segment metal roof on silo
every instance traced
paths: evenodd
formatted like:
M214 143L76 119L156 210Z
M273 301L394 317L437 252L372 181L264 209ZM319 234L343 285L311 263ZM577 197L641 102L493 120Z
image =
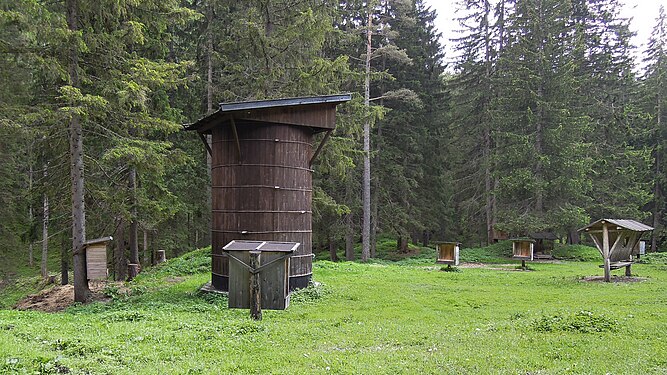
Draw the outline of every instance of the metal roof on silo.
M314 131L332 129L335 125L335 106L351 100L351 94L332 95L275 99L225 103L220 103L217 111L191 124L185 126L185 130L195 130L201 133L209 133L213 127L226 123L232 119L238 122L251 122L255 121L262 122L282 123L297 126L311 127Z

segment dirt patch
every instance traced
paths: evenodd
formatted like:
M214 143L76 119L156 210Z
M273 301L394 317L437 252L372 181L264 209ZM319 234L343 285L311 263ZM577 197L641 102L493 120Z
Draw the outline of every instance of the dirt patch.
M647 278L636 277L630 276L618 276L612 275L610 281L616 283L625 283L642 282L648 280ZM604 276L591 276L587 277L582 277L579 281L588 282L604 282Z
M30 310L46 312L56 312L63 311L74 303L74 287L71 285L58 285L45 289L36 294L30 295L17 303L14 308L18 310ZM95 282L89 284L91 295L89 302L98 301L107 301L111 299L103 293L109 283L105 282Z

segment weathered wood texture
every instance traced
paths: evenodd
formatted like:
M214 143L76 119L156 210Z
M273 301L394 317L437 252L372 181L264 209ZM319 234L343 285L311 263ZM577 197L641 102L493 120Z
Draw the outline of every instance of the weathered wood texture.
M254 267L251 263L250 251L236 251L232 255L236 258L229 261L229 294L228 307L233 308L251 308L251 273L246 265L255 269L263 265L268 265L257 273L253 285L261 290L260 302L261 308L277 310L287 309L289 302L288 273L290 258L283 252L262 252L258 260L259 264Z
M107 260L107 247L105 242L100 244L90 245L86 246L85 254L86 260L86 272L88 280L103 280L108 277Z
M436 263L441 264L445 264L459 266L459 243L437 243L438 257Z
M525 240L513 240L513 258L525 260L533 260L534 250L534 245L533 241Z
M653 228L633 220L619 219L601 219L579 230L588 233L598 249L603 258L604 278L606 282L611 282L611 270L626 267L625 272L626 276L631 276L631 265L634 260L633 255L634 250L637 246L643 233L654 229Z
M235 120L239 148L230 125L212 128L212 282L215 288L228 291L229 260L221 248L232 240L250 240L296 242L302 244L291 259L289 274L291 288L305 287L310 280L312 273L312 173L309 164L312 153L312 129L278 124L259 124Z
M261 252L257 251L249 251L249 265L251 270L250 275L250 315L253 320L262 320L262 304L261 300L262 296L262 290L260 280L260 273L256 271L260 266L261 258ZM284 282L283 289L288 285ZM285 270L288 268L282 268Z

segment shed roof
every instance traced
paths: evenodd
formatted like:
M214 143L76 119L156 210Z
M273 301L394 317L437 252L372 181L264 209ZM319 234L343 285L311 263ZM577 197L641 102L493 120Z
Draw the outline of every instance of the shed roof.
M616 226L618 228L634 231L640 232L644 232L653 230L654 228L634 220L624 219L600 219L578 230L580 231L601 230L604 223L609 223Z
M335 106L351 100L351 94L275 99L227 103L220 103L217 111L191 124L185 126L185 130L195 130L201 133L210 133L212 128L228 122L232 119L239 122L267 122L309 127L316 131L333 129L335 125Z
M538 240L556 240L559 238L558 237L555 233L551 232L537 232L533 233L530 233L529 236L530 238Z

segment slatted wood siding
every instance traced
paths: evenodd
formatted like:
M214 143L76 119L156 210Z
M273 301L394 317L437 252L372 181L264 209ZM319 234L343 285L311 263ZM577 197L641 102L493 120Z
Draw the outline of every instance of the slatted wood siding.
M533 242L529 241L515 240L513 243L513 257L520 259L526 259L533 260Z
M86 254L87 280L103 280L107 278L108 274L106 252L106 243L99 243L101 244L88 245L86 248Z
M459 264L459 243L437 243L438 254L438 258L436 263L441 264L455 265L458 266Z
M215 289L228 290L229 276L229 260L222 250L223 246L233 240L251 240L297 242L302 244L290 260L289 278L290 289L305 287L312 277L312 172L309 163L312 153L312 129L282 124L251 122L236 120L236 127L239 140L241 160L231 126L221 126L212 129L212 282Z

